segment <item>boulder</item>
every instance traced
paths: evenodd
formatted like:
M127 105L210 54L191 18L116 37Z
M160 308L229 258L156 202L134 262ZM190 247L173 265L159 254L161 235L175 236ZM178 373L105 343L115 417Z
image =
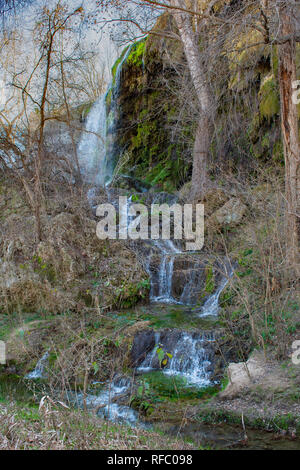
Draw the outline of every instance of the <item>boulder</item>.
M242 391L250 387L254 382L262 377L266 374L267 366L264 355L262 352L255 351L246 362L230 363L227 369L227 373L229 380L229 382L225 390L220 393L220 398L232 398L237 395Z
M143 331L139 331L134 337L131 352L131 361L132 367L138 367L143 361L149 352L154 348L155 344L155 334L153 329L144 329Z
M247 206L238 199L236 198L232 198L227 202L211 216L213 222L220 226L232 226L240 224L247 210Z

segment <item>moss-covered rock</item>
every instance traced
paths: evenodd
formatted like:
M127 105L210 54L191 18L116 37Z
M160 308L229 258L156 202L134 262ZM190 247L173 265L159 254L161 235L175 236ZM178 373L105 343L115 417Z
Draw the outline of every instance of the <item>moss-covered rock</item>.
M116 95L116 90L109 90L107 97L109 121L108 127L111 128L111 119L115 120L113 128L115 135L109 135L109 146L115 156L114 160L117 161L126 149L126 161L122 168L122 172L135 176L158 188L168 191L173 191L184 182L186 175L191 171L190 158L185 158L190 151L183 138L177 138L172 126L176 121L176 116L179 112L179 104L174 101L174 94L167 90L164 82L166 78L174 76L175 72L163 51L170 53L171 41L164 45L163 41L159 41L150 36L132 45L128 56L122 67L120 78L120 89ZM161 21L164 27L174 27L170 18L164 15ZM128 49L125 49L112 69L113 76L115 76L117 68ZM112 93L115 93L114 99L118 102L113 105L117 110L117 116L111 116L112 98ZM177 44L176 51L182 57L182 47Z

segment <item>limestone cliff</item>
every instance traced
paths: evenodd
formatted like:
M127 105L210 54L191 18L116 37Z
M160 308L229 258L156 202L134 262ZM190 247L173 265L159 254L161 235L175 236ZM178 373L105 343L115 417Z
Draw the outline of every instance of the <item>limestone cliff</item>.
M176 189L190 179L194 128L197 122L197 106L190 80L181 43L177 40L164 37L176 30L174 23L169 15L162 15L151 34L133 45L127 59L123 64L117 101L118 114L115 122L117 131L114 142L115 159L123 158L122 171L142 179L159 188L170 191ZM277 58L276 49L270 50L263 46L246 49L239 53L228 52L228 46L224 42L217 65L211 72L211 86L217 99L218 105L215 116L215 130L211 148L210 170L212 178L216 178L221 171L251 171L259 165L283 165L283 156L280 136L279 113L279 95L276 77L277 71ZM240 43L255 42L255 38L241 37ZM109 111L111 108L111 92L107 99ZM114 74L120 58L112 70Z

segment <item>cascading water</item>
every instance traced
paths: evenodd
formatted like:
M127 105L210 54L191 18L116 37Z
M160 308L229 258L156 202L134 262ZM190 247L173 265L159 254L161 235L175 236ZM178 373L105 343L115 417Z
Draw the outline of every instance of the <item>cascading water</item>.
M95 186L105 186L111 181L114 165L113 145L108 140L108 135L114 136L116 129L118 107L117 100L120 92L121 76L122 68L129 55L131 50L131 46L129 46L124 56L118 65L113 82L109 86L107 92L99 97L88 114L85 129L83 133L77 149L79 165L81 170L84 181ZM111 107L109 116L107 116L107 97L110 92L111 96Z
M117 130L117 124L119 111L118 106L118 99L120 94L122 69L133 47L129 46L118 64L114 78L106 94L101 96L94 105L87 118L86 128L78 147L78 156L84 179L88 182L100 186L108 184L111 179L115 162L115 151L113 142L109 142L109 139L113 140ZM185 285L179 299L175 299L172 293L173 285L174 264L178 255L182 254L171 240L153 240L153 245L159 254L159 262L155 273L151 270L149 260L148 269L151 280L151 290L150 295L151 301L158 303L177 304L193 304L197 293L194 288L201 280L197 272L197 268L191 269L186 278ZM202 316L216 315L218 311L218 302L220 294L227 283L227 279L223 280L216 291L205 303L200 312ZM88 198L91 202L95 197L95 188L91 188L88 192ZM110 112L108 118L106 112L108 94L110 94ZM166 194L158 194L153 202L158 202L161 197L165 198ZM169 195L173 200L166 202L173 203L177 201ZM127 231L129 220L123 230ZM159 288L154 289L155 285Z
M189 385L196 385L200 387L208 386L211 382L213 353L212 352L211 344L215 341L213 333L208 333L198 334L186 332L179 332L175 331L175 333L170 332L168 336L163 332L155 332L155 347L149 353L138 368L138 372L148 372L152 370L160 369L157 351L159 347L172 356L168 360L167 365L162 369L165 374L170 375L178 375L184 377Z
M130 392L131 382L127 377L117 377L98 394L86 394L86 397L82 394L68 394L68 398L70 402L75 402L80 408L84 408L84 401L87 409L97 409L97 415L104 418L114 421L132 425L137 423L138 419L138 413L128 406L122 405L115 402L117 399Z
M79 162L85 179L88 183L106 187L109 201L117 206L117 191L109 187L116 162L116 157L120 152L115 143L118 130L118 121L120 117L119 100L121 89L122 68L132 50L129 46L118 65L113 81L106 94L99 98L88 115L86 126L86 130L83 134L78 148ZM151 280L150 301L159 304L194 305L199 297L199 293L203 286L203 263L194 259L190 260L176 245L173 240L150 240L150 250L147 267ZM163 369L163 373L169 375L178 375L184 377L188 384L203 387L210 385L213 371L214 343L215 339L213 333L193 333L171 329L167 333L155 332L155 345L146 356L138 368L140 373L155 370L161 370L161 364L159 364L157 350L159 346L169 355L167 363ZM98 414L111 420L122 421L132 424L137 422L138 417L136 412L129 407L115 402L124 394L128 393L131 384L114 380L111 384L107 385L98 395L76 395L76 399L79 406L83 406L84 400L87 408L98 408ZM207 299L201 309L196 312L201 316L215 316L218 312L220 295L227 283L230 275L226 273L215 292ZM185 272L182 291L175 299L176 283L175 277L178 273L178 266L179 262L189 264ZM123 212L120 219L127 222L119 225L120 234L126 233L131 220L128 214L133 198L131 197L123 208ZM153 203L167 203L171 205L178 201L174 197L164 193L154 195ZM90 201L95 200L95 188L91 188L87 194ZM109 100L110 111L107 117L106 109Z
M224 290L228 283L230 279L233 275L233 271L231 267L230 266L229 272L224 276L219 285L215 293L208 297L201 309L199 313L201 317L213 316L217 316L219 311L219 299L222 292Z
M104 185L108 176L106 172L106 95L102 95L95 103L88 115L85 130L82 135L81 139L78 146L78 159L83 178L87 183L102 186Z
M172 293L173 271L175 255L181 253L179 251L171 240L154 240L153 243L156 248L160 251L160 258L157 283L158 283L158 292L155 296L154 289L154 284L155 280L153 274L153 273L150 269L150 263L148 263L147 268L152 282L151 283L150 298L152 302L165 303L177 303L177 301L173 298Z
M106 96L110 95L110 110L109 114L107 118L107 166L106 164L107 171L110 175L112 177L114 169L116 162L116 157L119 153L119 150L116 146L115 142L117 131L117 124L119 116L120 110L118 104L118 99L120 95L121 83L122 69L124 64L127 60L132 49L132 44L127 49L120 61L117 67L115 74L111 83L108 88ZM111 178L106 180L108 184L111 180Z
M34 370L26 375L25 378L28 379L32 380L37 379L43 379L47 378L47 369L49 365L49 352L46 352L38 361Z

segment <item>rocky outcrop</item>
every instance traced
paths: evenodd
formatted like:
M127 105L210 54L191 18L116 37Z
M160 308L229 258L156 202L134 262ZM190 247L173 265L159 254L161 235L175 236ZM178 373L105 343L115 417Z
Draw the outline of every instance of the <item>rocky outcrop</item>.
M155 346L155 334L153 329L145 329L138 332L134 337L131 352L131 367L138 367L145 359L147 355Z
M229 398L230 399L240 395L246 391L259 387L265 390L285 390L289 385L289 381L278 364L271 361L267 361L265 354L261 351L254 351L246 362L230 363L227 369L227 374L229 382L225 390L220 393L220 398L225 399Z
M120 89L110 91L107 97L109 122L108 141L116 162L125 151L124 164L121 171L137 177L159 188L167 191L176 189L183 181L183 175L188 173L191 168L189 143L187 143L187 135L191 136L190 131L181 127L175 128L176 117L182 109L173 90L166 87L166 81L171 80L176 76L176 66L184 62L183 50L180 42L170 40L151 35L149 37L138 42L133 45L126 60L123 64L120 79ZM171 31L175 27L171 16L163 15L158 21L156 27L159 30ZM128 51L126 49L116 63L112 70L114 77L119 63ZM116 120L115 125L111 127L112 120ZM116 108L118 115L113 115ZM112 127L114 132L109 132Z
M213 214L211 217L211 221L221 227L235 226L241 223L244 216L247 210L247 206L237 198L232 198L215 212Z
M121 154L126 154L124 170L147 181L153 185L168 190L178 189L190 179L192 170L192 153L198 106L192 89L184 52L180 41L167 38L177 32L176 25L171 15L164 14L158 20L154 28L154 34L134 44L127 59L123 65L120 86L116 106L119 110L116 124L117 134L114 143L114 152L117 161ZM222 69L226 73L213 75L216 90L224 90L217 93L219 106L214 119L216 131L211 146L210 170L216 179L225 171L232 173L238 168L246 172L256 166L258 161L264 162L268 161L283 162L283 156L278 117L279 92L274 73L276 69L276 55L272 57L267 48L251 47L251 59L245 51L231 55L228 51L228 45L224 42L224 48L220 53L221 61L215 63L214 70ZM126 51L125 50L113 69L114 73ZM111 94L108 94L108 108L111 109ZM243 36L241 43L246 40Z
M223 266L222 264L211 260L209 256L205 254L198 255L182 254L171 255L166 255L166 263L173 263L171 286L170 293L175 301L181 301L188 305L201 305L209 295L212 295L216 291L221 280L226 272L225 261ZM152 287L152 296L156 298L159 294L161 280L162 256L153 254L150 258L149 269L151 273Z

